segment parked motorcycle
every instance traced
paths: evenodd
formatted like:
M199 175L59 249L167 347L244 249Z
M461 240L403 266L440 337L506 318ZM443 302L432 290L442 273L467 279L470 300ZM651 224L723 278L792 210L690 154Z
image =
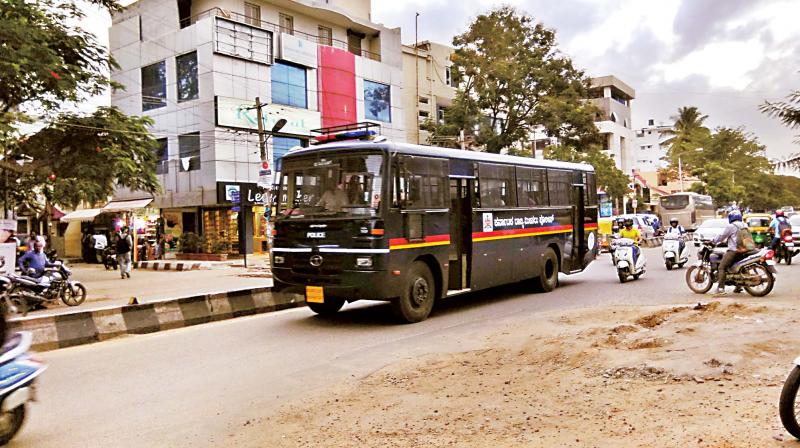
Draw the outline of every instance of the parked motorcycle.
M73 273L64 262L58 261L55 267L47 268L42 276L37 278L21 275L11 277L13 284L12 288L8 295L11 302L24 308L21 312L25 315L28 310L36 308L45 304L54 302L59 299L68 306L77 306L84 302L86 298L87 291L84 285L78 281L68 280Z
M0 355L0 446L6 445L16 434L22 426L26 413L26 406L28 402L35 401L35 380L47 367L44 362L29 351L32 343L32 332L18 332L6 341L2 348L2 355Z
M775 260L777 264L784 260L788 266L792 263L792 258L800 252L800 250L796 250L794 241L791 232L786 232L780 239L775 251Z
M118 270L118 263L116 251L115 249L109 246L103 250L102 257L102 261L104 266L106 270Z
M690 255L690 251L688 245L684 244L683 250L680 250L680 243L684 236L673 234L667 234L664 238L662 245L662 254L665 264L667 270L671 270L676 264L680 269L688 262Z
M613 254L615 264L620 282L625 283L630 275L636 280L645 273L646 263L644 253L640 250L637 258L635 262L633 257L635 244L633 240L628 238L621 238L616 241L616 248Z
M730 267L726 279L726 284L744 288L751 296L762 297L770 293L774 286L776 270L773 250L768 249L760 249L749 253ZM715 248L711 243L705 243L698 254L700 260L688 269L686 275L686 283L692 291L698 294L703 294L709 291L719 278L718 266L727 249L726 247Z

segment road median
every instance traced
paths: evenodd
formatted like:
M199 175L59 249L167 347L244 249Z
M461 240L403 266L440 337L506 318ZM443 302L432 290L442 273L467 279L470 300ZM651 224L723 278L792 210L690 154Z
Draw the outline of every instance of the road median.
M9 321L10 331L29 331L33 333L34 349L40 351L52 350L103 341L127 334L145 334L245 316L271 312L306 305L301 296L274 294L269 286L234 290L220 293L194 295L121 306L102 307L54 315L35 316L15 318Z

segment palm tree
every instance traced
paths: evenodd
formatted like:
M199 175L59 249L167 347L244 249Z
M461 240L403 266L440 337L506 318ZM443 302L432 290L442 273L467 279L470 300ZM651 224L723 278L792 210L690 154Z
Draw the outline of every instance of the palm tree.
M800 128L800 90L796 90L787 96L787 100L774 102L766 101L758 108L769 116L782 120L783 124L792 129L796 128ZM800 134L795 142L800 143Z
M696 106L691 106L678 108L678 114L670 118L674 120L673 128L662 132L662 136L667 135L672 136L667 140L665 140L662 144L671 146L676 142L688 141L693 133L700 131L709 131L703 124L709 115L702 115Z

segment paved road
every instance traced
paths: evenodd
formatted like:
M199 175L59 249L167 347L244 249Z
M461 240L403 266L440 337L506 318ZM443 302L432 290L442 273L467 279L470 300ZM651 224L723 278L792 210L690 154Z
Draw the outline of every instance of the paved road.
M319 319L304 308L239 319L44 353L51 367L42 378L39 391L40 403L32 405L27 424L11 446L33 447L254 446L259 432L269 430L258 421L285 403L367 374L395 360L439 352L480 348L485 335L502 330L508 324L538 312L600 305L693 303L700 298L689 292L683 281L684 270L667 272L660 263L658 249L645 250L652 268L641 280L620 285L608 257L604 256L584 273L563 278L561 287L552 294L531 294L525 285L515 285L442 301L428 321L413 325L393 325L387 305L370 303L350 305L332 319ZM800 292L800 266L782 266L774 295L789 298ZM742 297L747 301L767 300Z

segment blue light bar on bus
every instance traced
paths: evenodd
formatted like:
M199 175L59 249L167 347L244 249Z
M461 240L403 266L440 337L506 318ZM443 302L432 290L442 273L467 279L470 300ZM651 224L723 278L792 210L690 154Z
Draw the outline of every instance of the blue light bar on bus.
M356 131L351 131L333 134L322 135L314 137L317 142L322 143L334 141L351 140L363 139L371 137L377 135L376 131L368 130L360 130Z

